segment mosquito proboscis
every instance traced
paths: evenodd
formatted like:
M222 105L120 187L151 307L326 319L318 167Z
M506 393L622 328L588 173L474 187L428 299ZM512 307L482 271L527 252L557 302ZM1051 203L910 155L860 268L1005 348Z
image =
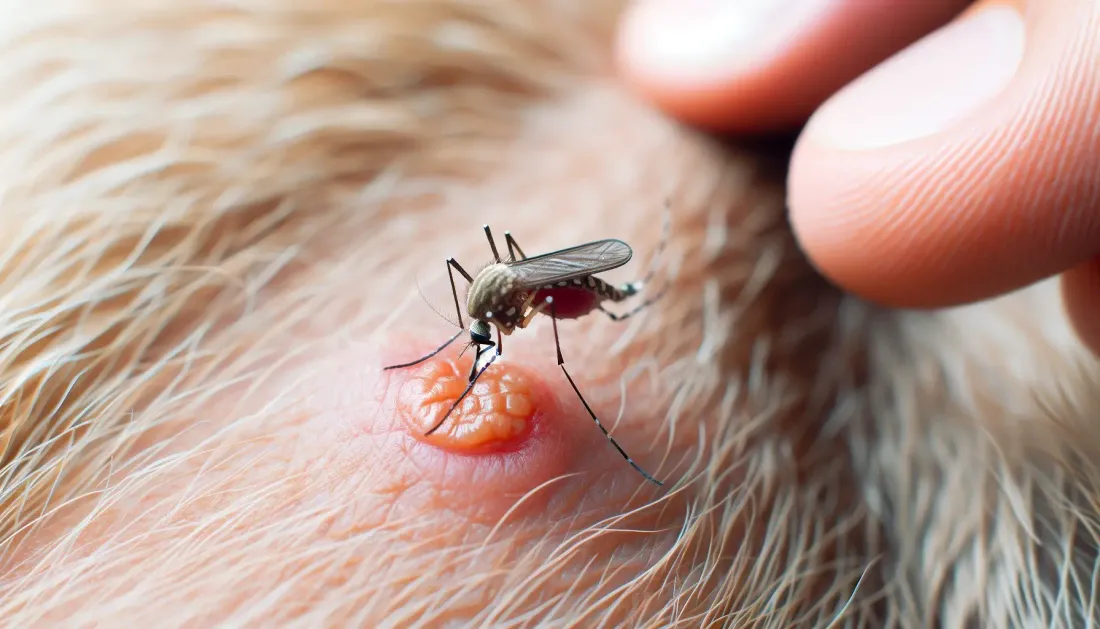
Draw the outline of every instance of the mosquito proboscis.
M614 286L595 275L623 266L632 258L633 252L625 242L615 239L599 240L528 258L508 231L504 234L508 258L502 259L489 226L484 224L483 228L495 261L472 277L452 256L446 263L460 330L434 351L412 362L384 367L389 370L415 366L439 354L466 331L471 339L465 349L475 347L475 356L466 388L446 413L425 435L430 435L439 429L471 390L480 377L502 353L502 338L516 330L526 328L538 313L549 316L552 321L558 365L587 412L608 440L630 465L649 481L659 486L663 484L639 466L613 438L589 405L565 367L558 334L558 319L577 319L598 309L614 321L622 321L636 314L662 297L665 291L659 292L624 314L615 314L603 308L603 302L619 303L638 294L653 276L656 269L655 264L643 280ZM456 271L469 283L466 309L471 321L469 328L465 326L454 275ZM479 369L482 356L495 348L495 354ZM667 241L668 222L666 217L665 232L654 261ZM496 330L496 342L492 338L492 328Z

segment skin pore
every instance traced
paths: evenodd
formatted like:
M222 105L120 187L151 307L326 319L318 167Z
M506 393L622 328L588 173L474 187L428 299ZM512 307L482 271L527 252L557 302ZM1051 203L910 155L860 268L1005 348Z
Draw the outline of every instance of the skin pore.
M1044 307L1049 285L960 310L920 314L882 311L841 295L812 272L795 245L784 213L783 168L788 149L724 147L674 125L620 89L607 70L615 3L330 3L307 9L276 3L216 10L165 1L158 12L88 0L86 13L27 6L1 33L0 114L0 209L5 459L2 491L4 626L447 626L670 627L960 624L978 618L988 627L1079 618L1091 610L1087 576L1096 484L1093 377L1060 313ZM559 323L564 359L579 387L624 449L666 485L653 488L620 458L587 416L558 368L548 319L511 336L493 383L515 377L534 402L529 436L507 451L456 452L418 438L407 423L417 372L383 372L381 367L420 357L452 334L444 262L451 254L472 271L490 260L480 225L513 232L529 256L598 238L622 238L636 251L632 263L605 276L616 285L642 274L659 240L664 199L673 206L672 236L653 286L669 282L670 292L646 313L620 324L599 316Z

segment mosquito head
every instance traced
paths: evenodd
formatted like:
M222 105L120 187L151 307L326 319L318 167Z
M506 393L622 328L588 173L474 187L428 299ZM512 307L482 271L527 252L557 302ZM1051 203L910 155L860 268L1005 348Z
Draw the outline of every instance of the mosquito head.
M471 324L469 329L471 341L478 345L492 345L491 330L490 326L486 321L479 319L474 319Z

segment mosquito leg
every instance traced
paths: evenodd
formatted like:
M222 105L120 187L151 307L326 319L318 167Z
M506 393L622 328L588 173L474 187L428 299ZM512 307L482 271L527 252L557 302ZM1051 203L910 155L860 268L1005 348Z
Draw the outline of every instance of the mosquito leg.
M484 351L481 346L477 346L474 358L472 362L471 369L468 378L468 382L472 383L476 376L477 371L477 367L480 357Z
M558 365L562 370L574 391L592 419L608 440L629 464L649 481L658 486L664 485L640 467L611 436L591 408L581 393L565 367L556 324L557 319L554 315L553 297L548 297L544 303L549 304L552 319Z
M526 312L529 307L530 309L531 304L538 295L538 292L532 292L525 300L522 306L519 310L520 313ZM520 328L525 327L527 320L521 322Z
M457 270L467 281L472 282L472 278L453 257L447 260L446 263L459 324L460 330L447 341L432 352L412 362L384 367L383 370L389 370L403 368L417 365L433 357L442 351L458 338L465 330L462 314L457 295L457 290L452 269Z
M511 260L513 262L517 260L516 253L517 251L521 257L517 259L526 259L527 257L518 244L509 232L505 232L505 238Z
M453 404L444 416L429 430L424 435L429 436L439 429L450 415L471 391L476 382L494 362L499 354L495 354L481 370L476 372L476 375L472 378L463 392ZM478 357L475 357L474 364L476 366L480 353L486 350L479 350Z
M664 296L668 288L667 286L656 294L647 299L631 310L623 314L615 314L605 309L601 306L596 307L614 321L622 321L631 317L637 314L655 303Z
M475 378L475 374L477 371L477 366L481 355L490 348L494 347L491 341L484 350L479 346L476 352L469 377L471 383ZM502 335L498 327L497 332L498 341L496 345L496 357L499 357L502 353Z
M455 260L456 259L452 257L447 259L447 264L452 267L460 273L468 282L472 283L473 279L471 275L463 269L459 263Z
M655 275L659 267L658 263L668 243L670 233L671 217L670 201L666 199L662 232L662 236L650 263L650 268L642 279L618 287L619 296L614 298L615 302L634 296L646 287Z
M447 260L448 273L450 280L454 302L460 328L465 328L461 309L457 295L457 290L455 281L453 275L453 270L457 270L469 283L473 283L473 279L453 257Z
M477 366L482 354L490 348L494 347L494 344L490 341L484 349L479 344L475 352L475 356L468 379L472 382L475 378L475 374L477 373ZM497 353L499 354L499 349Z
M489 243L496 263L501 263L502 261L497 248L491 232L489 227L487 224L482 226Z
M534 317L545 309L548 305L552 304L552 297L547 297L546 300L541 303L530 311L518 325L519 328L526 328Z
M408 363L384 367L383 370L391 370L414 366L423 362L433 357L445 349L466 330L461 329L442 345L435 350L419 359Z

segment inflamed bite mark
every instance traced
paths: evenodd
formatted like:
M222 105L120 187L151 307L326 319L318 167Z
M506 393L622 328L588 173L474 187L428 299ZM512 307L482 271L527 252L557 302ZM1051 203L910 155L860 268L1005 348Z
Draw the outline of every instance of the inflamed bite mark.
M484 374L438 430L428 435L424 434L439 422L467 387L468 361L437 359L428 362L415 371L400 389L397 404L398 412L413 436L426 443L459 453L479 453L516 449L531 432L539 405L534 392L534 383L521 371L500 365Z

